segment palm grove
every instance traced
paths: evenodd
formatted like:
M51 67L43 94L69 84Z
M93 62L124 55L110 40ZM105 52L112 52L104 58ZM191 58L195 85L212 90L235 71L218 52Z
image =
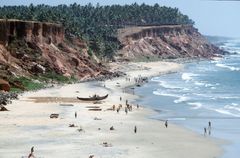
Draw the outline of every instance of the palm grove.
M129 5L122 5L100 6L98 3L95 7L91 3L83 6L75 3L70 5L60 5L56 6L40 5L35 6L31 4L32 5L26 6L6 6L0 7L0 19L10 19L29 20L45 22L50 22L59 23L63 25L66 33L66 37L78 37L82 39L88 43L89 49L89 53L94 52L101 57L112 57L114 53L121 46L117 39L117 29L130 26L157 25L189 24L192 25L195 23L187 16L182 14L177 8L173 8L162 6L156 4L153 6L142 4L140 5L136 3Z

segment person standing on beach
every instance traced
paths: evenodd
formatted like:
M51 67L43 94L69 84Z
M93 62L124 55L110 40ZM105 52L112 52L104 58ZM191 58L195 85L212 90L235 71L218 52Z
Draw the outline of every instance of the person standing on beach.
M168 120L166 120L165 122L165 126L167 129L168 125Z
M137 133L137 127L135 125L134 129L134 133Z
M77 112L75 112L75 118L77 118Z

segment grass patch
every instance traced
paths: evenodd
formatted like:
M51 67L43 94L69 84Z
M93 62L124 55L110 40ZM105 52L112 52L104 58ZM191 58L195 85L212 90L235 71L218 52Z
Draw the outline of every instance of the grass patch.
M53 83L60 84L62 83L67 84L71 84L77 81L77 80L74 76L68 77L58 74L54 72L49 72L45 74L43 74L40 76L35 76L30 78L24 77L20 77L12 79L11 80L12 82L17 83L18 83L28 91L41 89L45 87L48 83ZM18 87L12 87L11 90L13 92L21 92L22 90Z
M46 73L42 75L37 77L36 79L40 80L41 81L47 82L52 81L59 83L66 83L70 84L77 81L77 80L74 76L68 77L58 74L54 72L50 72Z
M18 77L20 78L16 78L12 81L16 82L21 83L22 86L27 90L37 90L43 88L44 88L44 83L42 83L32 79L24 77ZM18 89L20 88L15 87L11 88L11 92L12 91L18 92L22 90Z

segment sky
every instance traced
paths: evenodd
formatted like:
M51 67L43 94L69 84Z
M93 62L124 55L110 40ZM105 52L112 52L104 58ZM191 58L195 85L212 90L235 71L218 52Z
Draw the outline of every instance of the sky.
M163 5L173 7L177 7L182 13L187 15L195 21L195 27L198 28L201 33L205 35L211 35L231 37L240 37L240 0L181 0L37 0L39 1L33 0L0 0L0 6L7 5L29 5L30 3L37 4L45 4L52 5L67 4L67 5L75 2L82 5L86 4L90 2L94 4L98 3L101 5L122 4L121 5L134 3L135 2L140 3L153 4L157 3L162 6Z

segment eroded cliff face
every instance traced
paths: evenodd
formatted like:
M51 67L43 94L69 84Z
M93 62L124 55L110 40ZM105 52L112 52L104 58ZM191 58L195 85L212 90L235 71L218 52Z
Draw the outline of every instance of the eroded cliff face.
M98 64L89 58L87 51L87 45L82 41L78 39L65 40L64 35L64 29L61 25L49 23L44 23L28 21L8 20L0 20L0 67L1 75L12 76L23 76L40 75L44 73L51 72L55 72L62 75L67 76L74 76L80 79L97 76L108 73L108 72L103 66Z
M135 27L120 29L118 33L119 35L119 39L122 44L122 49L118 53L118 59L132 60L137 58L150 57L157 57L163 59L188 58L193 58L198 57L209 58L217 54L224 54L225 52L217 47L211 44L199 33L197 29L192 26L188 25L172 25L168 26L163 26L141 27Z
M0 20L0 43L4 45L8 45L10 42L16 38L23 39L23 38L28 42L36 42L40 44L47 43L51 43L58 44L62 42L64 38L64 30L62 26L57 24L49 23L42 23L31 21L10 20Z

